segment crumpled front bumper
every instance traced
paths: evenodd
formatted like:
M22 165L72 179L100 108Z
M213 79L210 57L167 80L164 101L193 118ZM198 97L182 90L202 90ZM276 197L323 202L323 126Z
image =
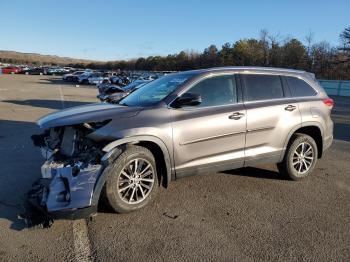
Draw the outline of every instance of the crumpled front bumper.
M88 165L87 167L83 168L67 166L65 167L61 164L54 162L46 161L41 169L43 177L36 182L28 193L26 206L32 209L32 214L27 213L26 220L33 220L33 216L41 215L44 220L43 223L47 223L48 227L53 221L53 219L61 218L72 219L84 218L97 212L97 204L93 202L93 196L95 187L99 178L103 171L102 165ZM33 215L33 211L36 213Z

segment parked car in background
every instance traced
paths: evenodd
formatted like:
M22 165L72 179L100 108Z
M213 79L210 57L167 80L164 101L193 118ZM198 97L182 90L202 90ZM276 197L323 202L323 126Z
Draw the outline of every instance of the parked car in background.
M126 96L135 90L152 81L150 80L137 80L124 87L115 86L114 84L104 86L100 86L98 90L100 94L96 97L98 98L102 101L112 102L114 103L118 101L122 98Z
M108 73L104 73L98 72L99 73L94 73L90 76L88 78L88 82L89 84L93 84L97 85L101 83L105 80L109 80L109 75Z
M131 93L135 91L148 83L148 82L141 84L137 86L132 89L126 90L124 90L124 92L117 93L113 93L109 95L104 96L106 97L101 96L101 101L102 101L115 104L119 103L119 101Z
M52 68L48 68L46 71L46 74L49 75L62 75L70 72L68 71L70 70L60 67L50 67Z
M25 71L24 74L33 75L41 75L45 74L45 69L40 67L35 67L37 68L32 68L28 70Z
M110 79L105 79L103 80L102 81L102 82L96 85L97 88L99 92L99 95L102 91L103 92L106 90L110 89L111 86L120 87L116 85L111 83Z
M124 93L124 92L123 88L114 84L110 83L108 84L102 84L98 85L98 89L99 93L97 96L101 101L105 101L106 98L110 95L116 93Z
M62 80L66 81L70 81L74 82L76 81L78 76L84 73L86 71L74 71L76 72L65 74L63 75Z
M88 78L94 73L91 71L85 71L85 72L77 76L77 82L80 84L88 84Z
M8 67L4 67L1 69L3 74L16 74L22 71L21 70L19 67L9 66Z
M21 70L21 73L25 72L31 69L32 69L32 67L26 66L20 66Z
M110 79L111 83L121 86L125 86L132 82L133 81L130 77L123 75L115 75L117 76L112 76Z

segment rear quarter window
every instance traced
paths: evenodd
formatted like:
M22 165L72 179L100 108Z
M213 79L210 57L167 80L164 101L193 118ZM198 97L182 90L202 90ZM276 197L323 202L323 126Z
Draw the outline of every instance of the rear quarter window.
M292 95L294 97L314 96L317 94L316 90L314 89L307 83L303 80L296 77L291 77L287 76L286 79Z

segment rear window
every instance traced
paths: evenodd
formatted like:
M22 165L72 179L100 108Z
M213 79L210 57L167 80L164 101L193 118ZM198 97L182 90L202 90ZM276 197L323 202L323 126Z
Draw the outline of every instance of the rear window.
M311 96L315 96L317 93L312 87L303 80L300 79L296 77L288 77L290 76L286 77L288 85L291 91L292 96L295 97Z
M247 74L243 74L242 77L245 87L245 101L253 101L266 100L283 98L284 96L283 89L280 77L276 75Z

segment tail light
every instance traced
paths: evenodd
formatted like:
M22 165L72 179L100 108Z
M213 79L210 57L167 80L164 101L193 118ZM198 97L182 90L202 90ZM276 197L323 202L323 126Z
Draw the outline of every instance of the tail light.
M334 100L330 98L326 98L328 99L324 99L323 102L325 105L331 108L333 108L334 104Z

